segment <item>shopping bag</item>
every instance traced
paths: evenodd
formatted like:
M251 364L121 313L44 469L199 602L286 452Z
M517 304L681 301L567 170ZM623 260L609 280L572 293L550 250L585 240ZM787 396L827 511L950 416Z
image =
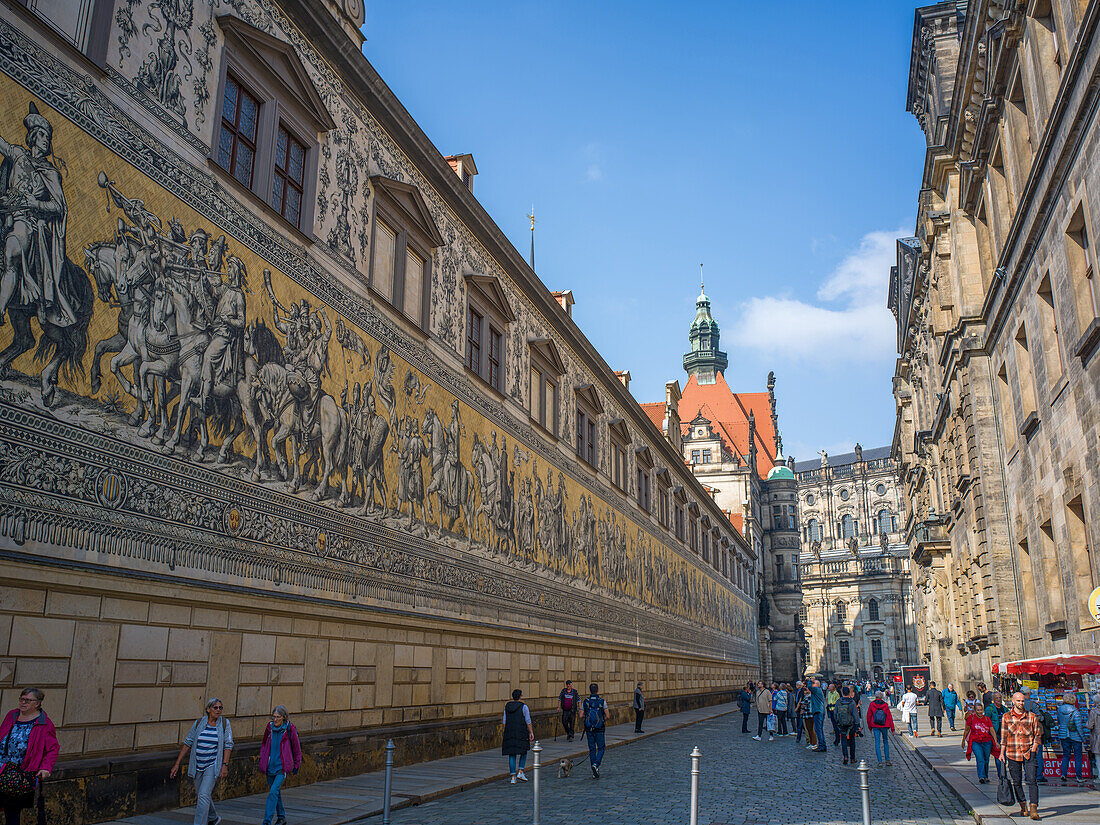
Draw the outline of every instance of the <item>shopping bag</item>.
M997 801L1000 805L1007 806L1012 806L1016 803L1015 796L1011 782L1008 776L1007 766L1000 778L997 793Z
M777 728L777 717L775 713L770 713L767 718L766 723L767 729L770 733L774 733Z

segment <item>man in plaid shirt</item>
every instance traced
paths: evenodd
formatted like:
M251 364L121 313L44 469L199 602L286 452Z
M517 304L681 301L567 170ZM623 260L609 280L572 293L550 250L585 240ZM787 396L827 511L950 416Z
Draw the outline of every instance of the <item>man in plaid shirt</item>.
M1030 819L1039 821L1038 804L1037 759L1032 757L1041 750L1043 727L1037 715L1025 709L1026 698L1022 692L1015 692L1012 697L1012 709L1001 718L1001 742L1002 758L1009 774L1015 797L1020 806L1020 816L1029 816L1023 792L1022 781L1026 777L1030 807Z

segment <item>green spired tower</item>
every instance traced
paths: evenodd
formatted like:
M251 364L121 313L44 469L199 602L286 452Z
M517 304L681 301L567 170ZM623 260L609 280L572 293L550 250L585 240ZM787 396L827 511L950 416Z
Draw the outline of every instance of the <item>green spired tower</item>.
M697 313L690 329L689 338L691 345L691 351L683 356L683 367L689 375L696 375L698 384L714 384L718 373L724 372L728 364L727 354L720 350L720 333L718 324L712 317L709 300L705 293L701 283L701 291L696 303Z

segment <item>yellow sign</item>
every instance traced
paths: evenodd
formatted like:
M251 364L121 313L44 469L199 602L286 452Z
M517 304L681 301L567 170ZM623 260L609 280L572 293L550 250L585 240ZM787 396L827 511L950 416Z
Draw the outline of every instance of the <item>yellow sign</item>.
M1088 609L1094 620L1100 622L1100 587L1098 587L1092 591L1088 598Z

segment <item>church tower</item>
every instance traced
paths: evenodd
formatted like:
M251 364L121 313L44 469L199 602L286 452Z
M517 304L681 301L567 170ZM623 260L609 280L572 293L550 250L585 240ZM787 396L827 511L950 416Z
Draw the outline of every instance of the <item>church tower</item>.
M689 375L695 375L699 384L715 384L717 374L725 371L728 362L726 353L720 350L720 335L719 326L712 317L709 298L705 295L701 284L701 291L697 301L697 312L689 333L691 351L683 356L683 366Z

